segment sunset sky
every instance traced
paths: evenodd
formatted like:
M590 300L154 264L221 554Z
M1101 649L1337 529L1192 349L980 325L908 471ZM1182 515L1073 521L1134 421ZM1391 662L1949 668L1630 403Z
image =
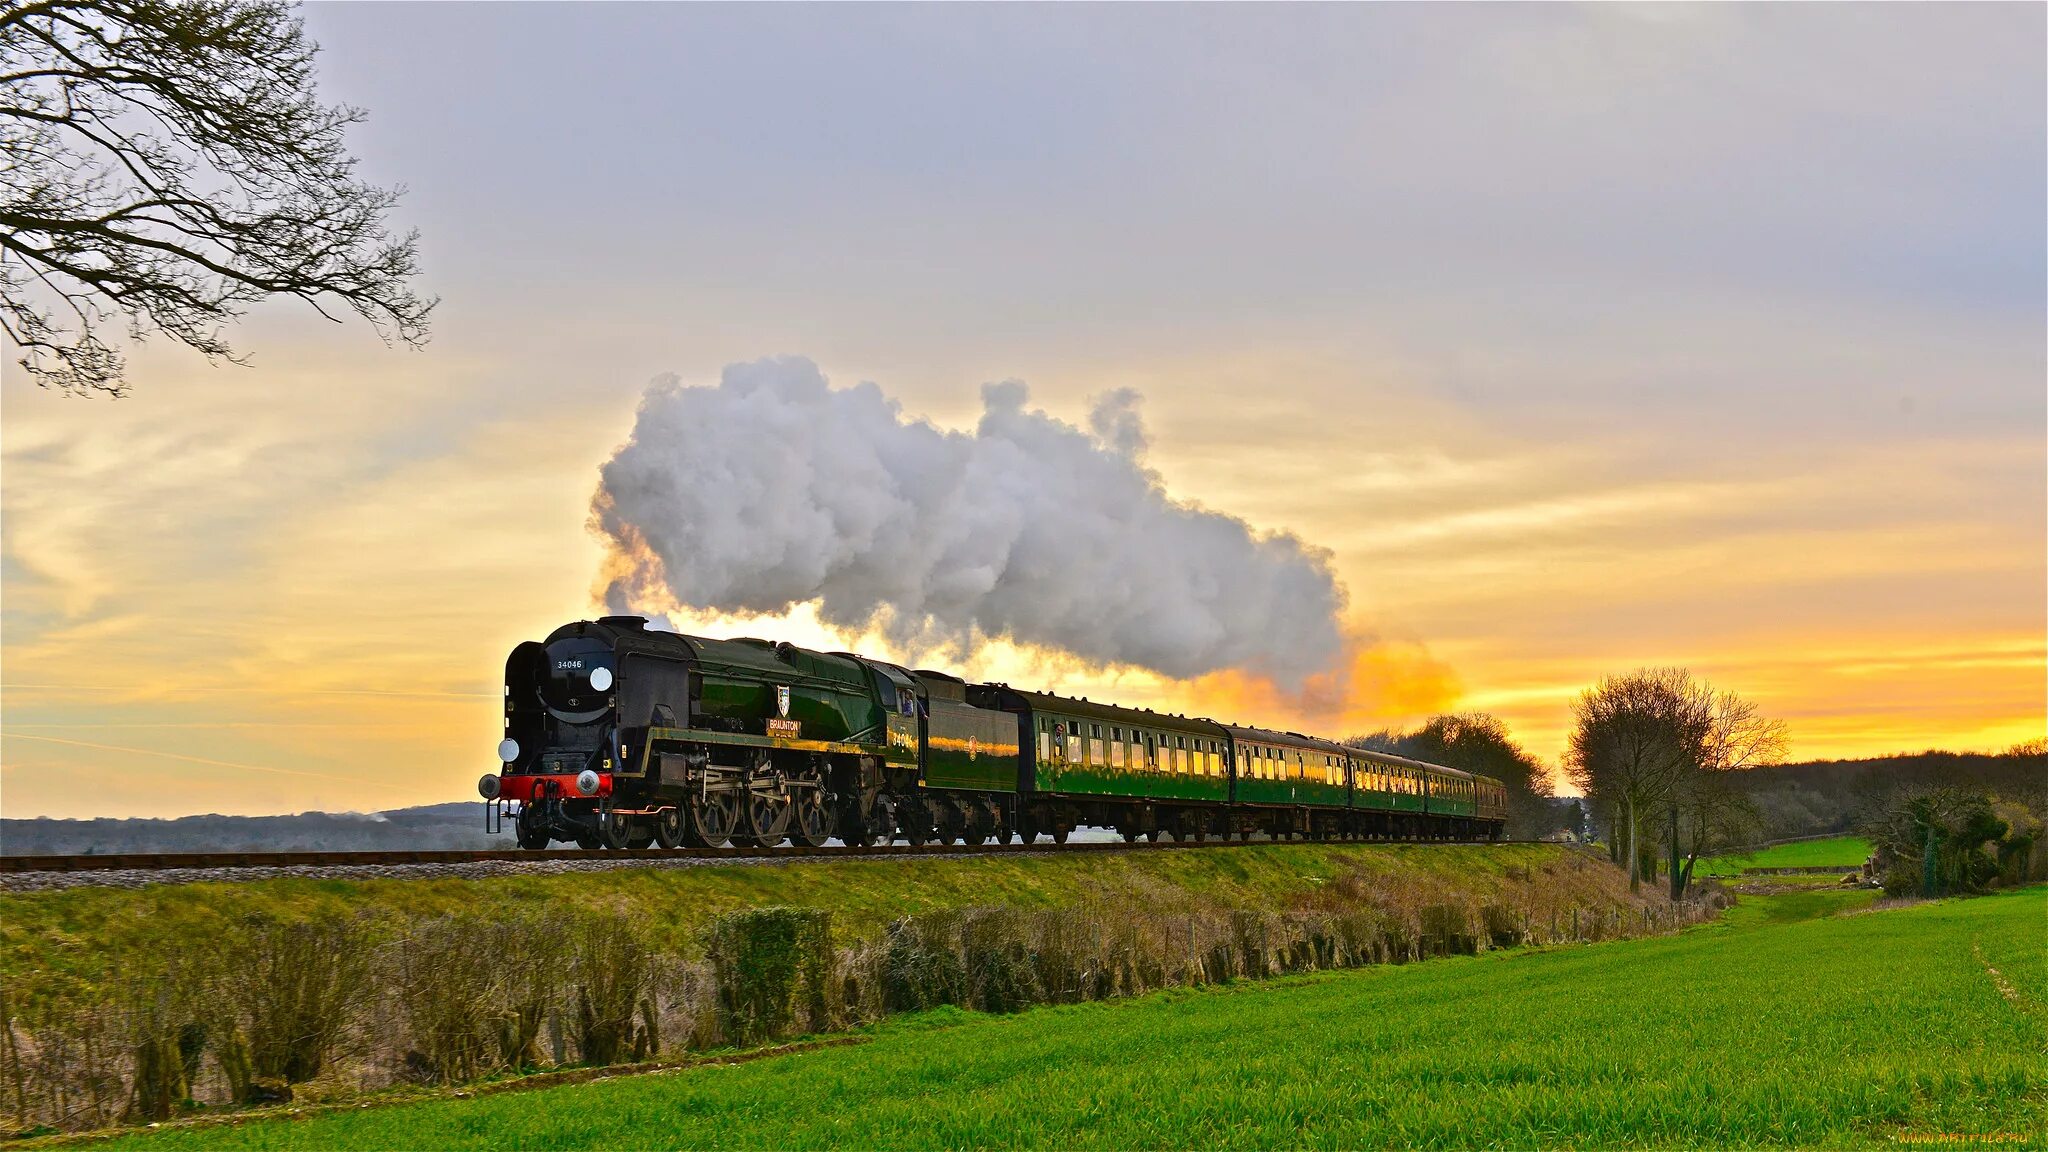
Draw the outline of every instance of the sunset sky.
M1680 663L1789 722L1794 758L2001 747L2048 734L2048 117L2048 10L2038 5L1568 6L514 6L311 5L324 94L370 112L350 140L372 179L408 187L397 222L421 229L426 291L444 297L425 351L386 350L369 330L282 305L260 309L233 336L252 366L215 366L159 340L134 356L129 399L71 399L35 388L7 357L0 407L0 806L9 817L370 809L467 798L494 760L504 653L594 609L603 550L585 527L599 467L630 432L640 393L658 373L709 385L729 362L802 354L842 387L866 380L944 428L972 424L984 381L1026 380L1035 406L1076 424L1111 389L1140 392L1152 466L1172 495L1331 550L1363 648L1351 698L1318 720L1339 737L1454 709L1493 711L1550 764L1564 747L1571 696L1604 673ZM965 671L1139 704L1199 707L1245 721L1310 722L1228 674L1191 686L995 644ZM801 609L788 621L693 620L691 626L842 646Z

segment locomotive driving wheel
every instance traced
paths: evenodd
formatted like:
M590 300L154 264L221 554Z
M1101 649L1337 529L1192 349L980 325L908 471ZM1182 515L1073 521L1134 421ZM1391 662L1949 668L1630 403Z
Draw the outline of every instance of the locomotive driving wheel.
M713 848L725 846L731 839L738 821L738 799L732 792L717 792L691 803L688 814L689 826L693 838L703 846Z
M788 796L765 791L750 790L742 809L739 833L756 847L769 848L776 846L785 838L791 823L793 807Z
M789 834L795 844L807 847L823 847L830 836L830 811L819 788L805 788L798 792L791 806Z

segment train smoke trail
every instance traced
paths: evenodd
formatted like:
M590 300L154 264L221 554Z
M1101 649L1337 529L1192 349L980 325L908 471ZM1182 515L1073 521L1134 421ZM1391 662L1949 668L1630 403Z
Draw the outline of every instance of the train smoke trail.
M813 601L824 623L853 633L875 627L903 652L966 651L989 637L1058 650L1100 664L1137 666L1182 679L1229 668L1294 687L1343 663L1343 594L1326 553L1288 534L1262 535L1238 518L1176 502L1144 463L1147 440L1132 391L1115 392L1097 401L1086 431L1028 407L1025 385L1013 381L983 386L983 414L973 432L948 431L911 419L872 382L835 390L808 359L790 357L729 366L716 386L685 386L672 376L655 380L641 401L632 438L603 466L590 523L611 548L601 595L614 612L678 605L732 614L777 614Z

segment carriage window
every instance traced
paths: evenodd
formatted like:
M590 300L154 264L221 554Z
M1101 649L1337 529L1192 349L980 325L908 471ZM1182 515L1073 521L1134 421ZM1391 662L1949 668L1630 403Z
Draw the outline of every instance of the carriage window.
M1125 761L1125 746L1122 740L1118 738L1112 738L1109 744L1110 762L1111 767L1120 769L1124 767Z
M1082 755L1082 741L1077 729L1066 736L1065 741L1066 746L1065 753L1066 758L1069 763L1080 763Z
M1037 759L1041 762L1048 760L1049 744L1049 733L1042 728L1037 734Z

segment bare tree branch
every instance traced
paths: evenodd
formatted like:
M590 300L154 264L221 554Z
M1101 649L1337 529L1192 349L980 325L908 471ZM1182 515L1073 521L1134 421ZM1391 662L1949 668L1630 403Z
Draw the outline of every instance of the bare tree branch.
M106 322L125 321L134 339L161 332L211 358L239 362L220 330L265 297L294 297L338 321L340 306L368 321L387 342L423 345L435 300L415 294L417 233L392 234L385 221L402 191L362 183L344 143L345 128L363 117L359 109L322 104L314 92L314 46L289 4L277 0L38 0L0 4L0 329L22 353L20 363L39 383L69 392L121 395L128 389L123 358L99 334Z

